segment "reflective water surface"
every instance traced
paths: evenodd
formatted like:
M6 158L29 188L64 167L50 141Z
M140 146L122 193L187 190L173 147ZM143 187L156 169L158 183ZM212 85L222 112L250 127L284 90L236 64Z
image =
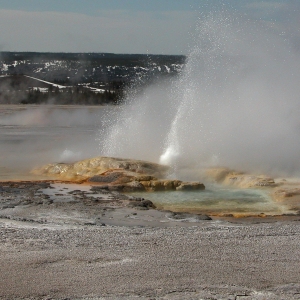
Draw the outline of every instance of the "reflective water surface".
M160 208L168 210L180 211L216 213L239 214L258 214L262 213L267 214L281 214L285 212L285 209L279 204L273 202L267 190L249 189L234 189L228 188L218 185L207 185L205 190L201 191L181 191L159 192L150 192L146 194L140 193L133 193L134 196L138 195L152 201Z
M98 132L107 110L115 108L99 107L57 106L27 106L0 105L0 180L11 179L19 179L26 178L30 170L35 167L45 164L55 162L70 162L99 155L99 145L101 142L98 138Z

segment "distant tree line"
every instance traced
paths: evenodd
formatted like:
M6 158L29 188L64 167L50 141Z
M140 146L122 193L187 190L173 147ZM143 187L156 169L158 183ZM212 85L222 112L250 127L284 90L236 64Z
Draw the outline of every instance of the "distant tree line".
M97 85L92 83L89 85L82 84L80 85L59 87L54 85L21 75L13 75L13 76L0 77L0 104L40 104L44 103L61 104L103 105L106 104L119 104L124 97L125 83L120 81L112 82L102 85ZM62 81L58 83L62 85Z
M38 62L54 60L62 60L72 62L77 61L81 63L86 66L115 66L113 65L130 67L135 66L140 66L145 67L149 65L149 62L155 63L159 65L170 64L181 64L185 63L186 57L183 55L176 55L142 54L125 54L103 53L75 53L55 52L57 53L49 52L20 52L0 51L1 59L3 61L6 63L10 63L16 61L31 61Z
M102 93L96 93L92 91L87 89L73 88L62 89L54 88L54 90L49 89L48 92L42 92L38 89L28 91L25 96L20 102L22 104L40 104L47 103L65 105L96 105L115 104L119 104L122 100L122 91L113 92L109 91L105 91Z

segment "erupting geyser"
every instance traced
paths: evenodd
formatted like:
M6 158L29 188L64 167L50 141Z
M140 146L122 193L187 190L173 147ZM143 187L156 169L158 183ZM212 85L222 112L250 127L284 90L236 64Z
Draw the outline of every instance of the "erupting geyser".
M108 116L110 128L104 143L102 154L111 156L150 160L172 165L176 173L185 168L200 168L213 165L220 165L243 170L290 175L300 175L300 121L299 117L300 105L300 58L299 51L293 42L293 36L283 33L281 29L258 22L254 23L237 18L217 15L206 18L200 22L194 35L194 46L189 54L185 68L181 75L171 82L162 81L146 89L143 94L130 95L121 112L116 112L116 117Z

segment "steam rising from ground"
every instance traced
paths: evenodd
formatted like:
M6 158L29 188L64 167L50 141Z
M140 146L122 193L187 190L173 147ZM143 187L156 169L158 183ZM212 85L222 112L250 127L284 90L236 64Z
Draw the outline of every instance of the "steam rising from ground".
M121 115L109 117L111 129L108 134L102 151L105 155L136 158L171 164L177 173L184 168L199 168L215 165L220 165L244 170L271 173L278 175L295 175L300 173L300 60L299 49L295 49L289 37L272 28L226 15L209 17L199 23L194 39L195 45L192 49L185 69L179 77L171 82L162 81L145 90L143 94L129 95Z
M224 15L218 15L201 20L194 36L194 46L191 50L184 71L175 79L160 79L154 84L143 90L137 89L130 90L124 105L120 107L101 108L56 108L49 106L24 109L9 114L0 112L0 157L1 167L30 168L44 163L73 161L99 155L103 155L148 160L172 165L175 176L180 178L183 170L197 170L209 166L226 166L247 171L270 173L277 175L300 175L300 54L293 36L285 34L280 29ZM95 132L101 127L100 133Z
M101 124L102 118L106 113L106 108L102 107L78 107L74 106L60 107L47 105L43 106L13 106L5 105L0 107L0 176L6 176L11 173L11 177L16 179L20 173L27 172L33 168L45 164L55 162L73 162L82 159L93 157L99 155L99 151L97 135L98 129Z

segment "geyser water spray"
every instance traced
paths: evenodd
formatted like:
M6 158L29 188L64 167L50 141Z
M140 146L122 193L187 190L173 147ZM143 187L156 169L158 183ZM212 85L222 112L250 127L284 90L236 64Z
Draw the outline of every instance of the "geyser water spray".
M127 99L127 104L122 107L122 111L108 117L110 124L109 129L101 140L105 142L101 152L105 155L142 159L171 165L178 175L184 169L199 169L216 165L254 172L276 173L276 175L295 175L300 173L300 56L299 51L292 42L293 37L282 34L281 30L267 23L254 22L226 14L209 16L199 22L194 35L194 44L188 56L186 65L179 77L170 82L162 81Z

